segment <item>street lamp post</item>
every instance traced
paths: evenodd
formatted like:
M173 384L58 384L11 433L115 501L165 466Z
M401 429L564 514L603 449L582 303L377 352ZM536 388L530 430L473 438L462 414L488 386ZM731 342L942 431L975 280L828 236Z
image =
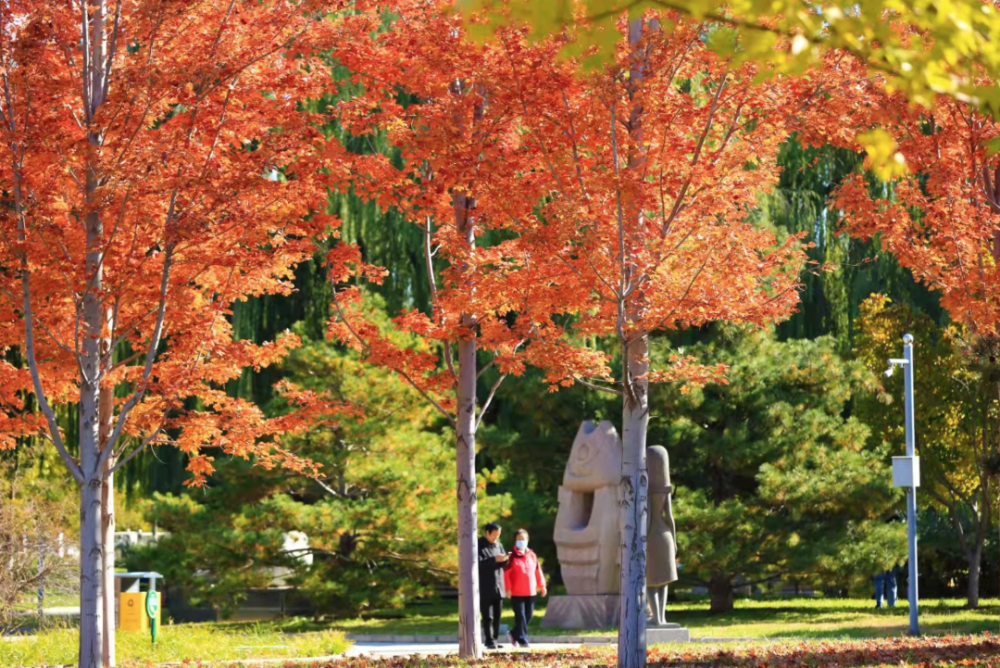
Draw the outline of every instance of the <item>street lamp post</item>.
M909 571L908 578L908 592L910 623L910 635L919 635L918 615L919 613L917 580L918 576L917 545L916 490L920 483L919 466L919 458L915 454L915 428L913 374L913 336L907 333L903 338L904 357L900 359L890 359L885 375L891 376L895 366L902 366L904 373L904 397L905 457L893 457L893 480L894 486L906 488L907 502L908 556Z

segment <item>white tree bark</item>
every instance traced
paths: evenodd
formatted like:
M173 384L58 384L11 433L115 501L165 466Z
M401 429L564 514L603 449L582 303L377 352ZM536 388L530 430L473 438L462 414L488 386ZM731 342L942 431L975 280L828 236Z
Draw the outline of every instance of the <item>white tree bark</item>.
M88 204L95 207L86 214L84 221L86 244L85 274L87 283L83 296L80 351L81 380L79 400L80 448L80 464L84 478L81 490L81 541L79 668L98 668L103 665L104 645L104 533L102 525L104 466L101 455L101 415L100 386L104 370L102 362L102 337L105 320L103 302L103 223L97 204L100 179L98 164L93 162L87 165L86 180L86 196ZM84 103L87 122L92 121L103 103L107 92L105 84L107 48L105 30L105 8L103 0L97 0L88 4L82 14L82 35L84 43ZM101 136L91 131L87 136L96 156L101 143Z
M483 650L478 620L479 592L477 549L478 517L475 461L476 355L476 339L471 337L458 342L458 407L457 422L456 483L458 511L459 578L459 653L460 657L481 658Z
M629 247L645 245L646 220L640 204L630 201L624 204L620 192L618 203L620 259L622 270L619 317L626 325L619 328L625 377L623 385L623 455L620 487L621 523L620 584L618 662L619 668L640 668L646 665L646 544L648 501L648 479L646 465L646 447L649 412L648 400L649 334L641 326L644 304L641 292L641 270L630 255ZM647 148L643 140L643 108L641 87L647 65L647 50L643 46L644 20L641 16L630 22L628 36L630 48L628 93L630 104L628 121L629 145L627 167L630 174L640 173L645 164ZM618 160L617 134L614 130L616 169ZM634 219L634 227L625 223Z
M100 252L103 235L101 219L97 212L90 212L85 218L88 249L87 268L93 287L84 295L82 337L80 358L82 375L79 400L80 448L81 468L85 478L81 491L81 550L80 629L79 662L80 668L98 668L103 665L104 649L104 586L105 574L104 531L102 519L105 471L101 456L100 437L100 380L102 375L100 341L102 325L102 311L100 297L102 286L102 272L100 264Z
M87 479L81 490L80 571L80 609L79 668L100 668L102 664L104 643L103 612L103 539L101 523L101 513L102 483L100 471L96 469L96 448L95 453L82 457ZM81 425L88 414L81 408ZM81 446L85 445L82 437Z
M646 464L646 439L649 417L648 394L648 381L645 376L649 369L648 354L648 334L643 333L624 349L631 389L625 392L623 411L623 453L620 489L621 521L622 530L618 651L618 666L625 668L641 668L646 662L646 554L648 499L648 480Z
M116 666L116 644L115 585L114 581L115 565L115 546L114 542L115 520L114 474L110 471L116 462L112 455L104 466L105 478L102 487L102 538L104 559L103 570L103 608L104 614L103 665L111 667ZM113 390L109 385L100 389L100 425L99 432L102 450L111 446L108 442L111 432L111 423L113 411ZM103 346L107 359L111 360L110 340L105 339Z

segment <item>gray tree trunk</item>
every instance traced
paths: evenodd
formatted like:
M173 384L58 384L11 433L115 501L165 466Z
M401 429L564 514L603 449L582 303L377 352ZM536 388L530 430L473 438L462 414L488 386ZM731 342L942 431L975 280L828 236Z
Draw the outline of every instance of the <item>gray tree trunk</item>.
M480 658L483 652L478 621L479 584L478 579L477 544L478 518L475 454L476 360L476 338L469 338L458 342L458 392L456 482L458 513L459 574L459 656Z
M103 373L102 359L102 330L104 325L102 252L104 243L103 224L100 213L96 208L99 177L96 164L88 164L86 175L87 204L96 207L87 213L84 219L86 242L85 276L88 282L83 297L80 355L79 438L80 464L84 479L81 489L80 572L81 581L80 598L79 668L99 668L103 665L104 646L104 533L102 523L104 469L101 459L100 418L100 386ZM88 121L94 118L104 101L105 89L105 61L107 54L105 30L105 9L103 0L97 0L88 4L82 33L86 40L87 66L83 76L88 78L84 99ZM99 150L101 138L92 131L87 137L95 152Z
M626 250L627 244L644 244L646 220L640 203L628 200L619 192L619 239L622 269L620 314L630 326L619 330L623 356L623 454L619 498L621 506L620 586L618 652L618 668L641 668L646 665L646 595L646 554L648 502L648 478L646 464L646 446L649 415L648 397L649 333L641 328L643 301L639 291L625 298L637 285L639 271ZM641 171L645 165L647 149L643 140L643 106L640 88L648 65L646 48L641 45L645 29L644 19L640 16L630 22L628 36L630 48L628 93L630 104L628 127L630 139L627 168L633 174ZM636 228L630 229L625 222L634 218ZM614 137L616 162L618 153L617 141Z
M481 659L483 651L478 620L479 608L478 558L477 553L478 516L475 439L477 398L476 394L477 372L477 358L476 321L474 314L462 313L463 337L457 344L458 366L456 432L456 480L458 523L459 572L459 657ZM474 227L469 213L475 203L463 194L455 194L454 199L455 224L464 236L470 252L475 248ZM469 268L461 266L463 273Z
M646 664L646 543L648 504L648 480L646 464L646 437L649 417L648 396L648 335L644 333L629 344L623 351L632 390L625 393L623 415L623 455L620 487L621 523L622 528L618 650L618 665L622 668L640 668Z
M714 575L708 586L710 597L710 613L715 614L719 614L732 611L734 607L734 589L732 584L728 578L720 575Z
M80 491L80 607L79 668L98 668L102 666L104 645L103 564L103 534L101 524L102 486L101 472L96 469L96 448L93 454L82 453L82 465L87 477ZM86 414L81 405L81 425ZM81 442L82 449L86 445Z
M972 608L978 608L979 604L979 596L982 552L983 542L981 538L977 536L977 543L975 548L971 553L967 555L967 559L969 570L969 576L967 592L967 607Z
M83 330L80 359L83 376L81 380L79 408L81 466L85 479L81 489L80 609L79 668L99 668L103 663L105 647L104 610L104 585L105 578L104 529L102 525L104 470L101 462L100 433L100 339L102 320L102 311L100 302L101 272L99 263L102 234L101 220L97 212L91 212L85 218L89 252L87 256L88 276L93 276L94 287L84 295Z

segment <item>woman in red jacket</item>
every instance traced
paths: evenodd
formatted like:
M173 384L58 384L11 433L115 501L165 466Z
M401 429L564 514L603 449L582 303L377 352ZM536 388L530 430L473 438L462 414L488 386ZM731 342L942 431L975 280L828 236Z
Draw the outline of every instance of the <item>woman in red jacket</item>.
M546 583L536 555L528 546L528 532L520 528L515 535L515 545L504 567L505 590L511 601L515 616L515 623L513 631L508 632L508 637L513 646L528 647L527 627L533 615L535 595L546 596Z

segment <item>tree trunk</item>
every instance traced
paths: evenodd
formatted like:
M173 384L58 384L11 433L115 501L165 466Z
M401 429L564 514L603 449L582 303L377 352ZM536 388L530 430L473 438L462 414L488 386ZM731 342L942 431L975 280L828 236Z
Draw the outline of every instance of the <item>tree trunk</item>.
M460 317L463 333L457 345L458 363L456 433L456 483L458 515L459 571L459 657L481 659L483 651L479 621L478 540L478 518L475 441L477 397L477 322L474 314L464 313ZM456 227L464 237L470 256L475 250L474 225L470 215L475 206L475 200L457 192L453 197L453 204ZM474 293L469 263L463 260L458 267L468 284L468 289ZM482 111L479 107L473 121L481 117Z
M649 334L642 326L644 303L638 284L637 268L627 247L643 247L646 242L646 223L641 203L627 192L619 194L619 244L622 275L621 294L625 295L635 290L631 297L622 297L619 314L623 315L628 326L619 331L625 376L623 386L623 452L619 499L621 506L620 600L619 607L618 668L641 668L646 665L646 565L648 498L648 481L646 463L646 447L649 412L648 400ZM627 168L630 173L641 173L645 165L647 148L643 140L643 97L640 89L647 66L647 52L641 46L645 26L643 16L630 21L628 36L630 52L628 92L630 104L628 127L630 137ZM626 223L635 220L634 229ZM617 139L613 137L617 156Z
M646 439L649 416L648 397L648 333L637 333L635 340L625 347L624 354L629 381L623 403L623 455L620 487L621 523L622 527L618 649L618 666L622 668L640 668L646 664L646 544L648 501L648 481L646 465Z
M101 523L101 506L102 488L100 472L93 467L96 453L95 447L95 454L85 458L92 466L83 465L88 477L81 488L80 525L80 616L79 643L79 668L100 668L102 664L104 644L103 607L103 539Z
M102 351L106 312L103 306L103 259L104 245L103 222L98 208L100 179L96 157L87 165L85 191L89 209L84 218L86 248L85 269L86 289L83 294L82 321L79 361L81 374L79 408L79 457L84 480L81 491L81 591L79 647L79 668L98 668L102 666L105 647L104 602L104 533L102 524L104 467L101 456L101 383L104 371ZM103 0L88 3L82 29L88 54L87 67L83 75L89 79L84 89L84 100L88 123L93 120L104 102L107 47L105 28L105 8ZM95 130L88 133L88 141L94 154L100 151L101 137Z
M99 291L101 287L99 260L102 231L99 216L92 212L86 216L88 244L92 250L88 253L88 275L95 276L95 287L84 295L83 319L84 323L81 350L81 369L83 376L80 386L79 417L80 429L80 457L84 480L81 490L80 609L79 668L98 668L103 665L105 647L104 608L105 555L104 551L105 539L102 519L104 470L101 460L100 443L100 358L101 308Z
M102 506L101 519L104 562L103 567L103 597L104 619L103 665L111 667L116 666L116 643L115 586L114 582L115 564L115 515L114 510L115 502L113 474L106 472L102 486ZM109 387L103 387L100 392L100 440L103 448L108 447L107 442L111 432L111 417L113 409L113 390ZM114 457L109 457L104 471L109 471L115 464Z
M475 461L476 354L476 342L474 338L458 342L458 393L456 483L458 510L459 574L459 656L469 658L481 658L482 652L478 619L479 585L478 578L477 543L478 518Z
M81 468L85 479L81 491L81 586L79 664L80 668L98 668L102 666L104 649L104 535L102 523L104 469L101 461L100 426L101 337L103 324L101 255L103 236L102 223L98 212L90 212L85 217L87 240L86 274L92 286L83 296L83 325L80 360L82 377L80 385L79 415L80 433L79 438ZM88 193L96 189L96 177L91 170L88 174Z
M967 556L969 571L969 576L967 594L967 608L978 608L979 604L979 596L982 550L982 539L977 536L977 543L973 551Z
M714 575L708 586L710 597L710 614L719 614L732 611L734 607L734 589L729 579L720 575Z

